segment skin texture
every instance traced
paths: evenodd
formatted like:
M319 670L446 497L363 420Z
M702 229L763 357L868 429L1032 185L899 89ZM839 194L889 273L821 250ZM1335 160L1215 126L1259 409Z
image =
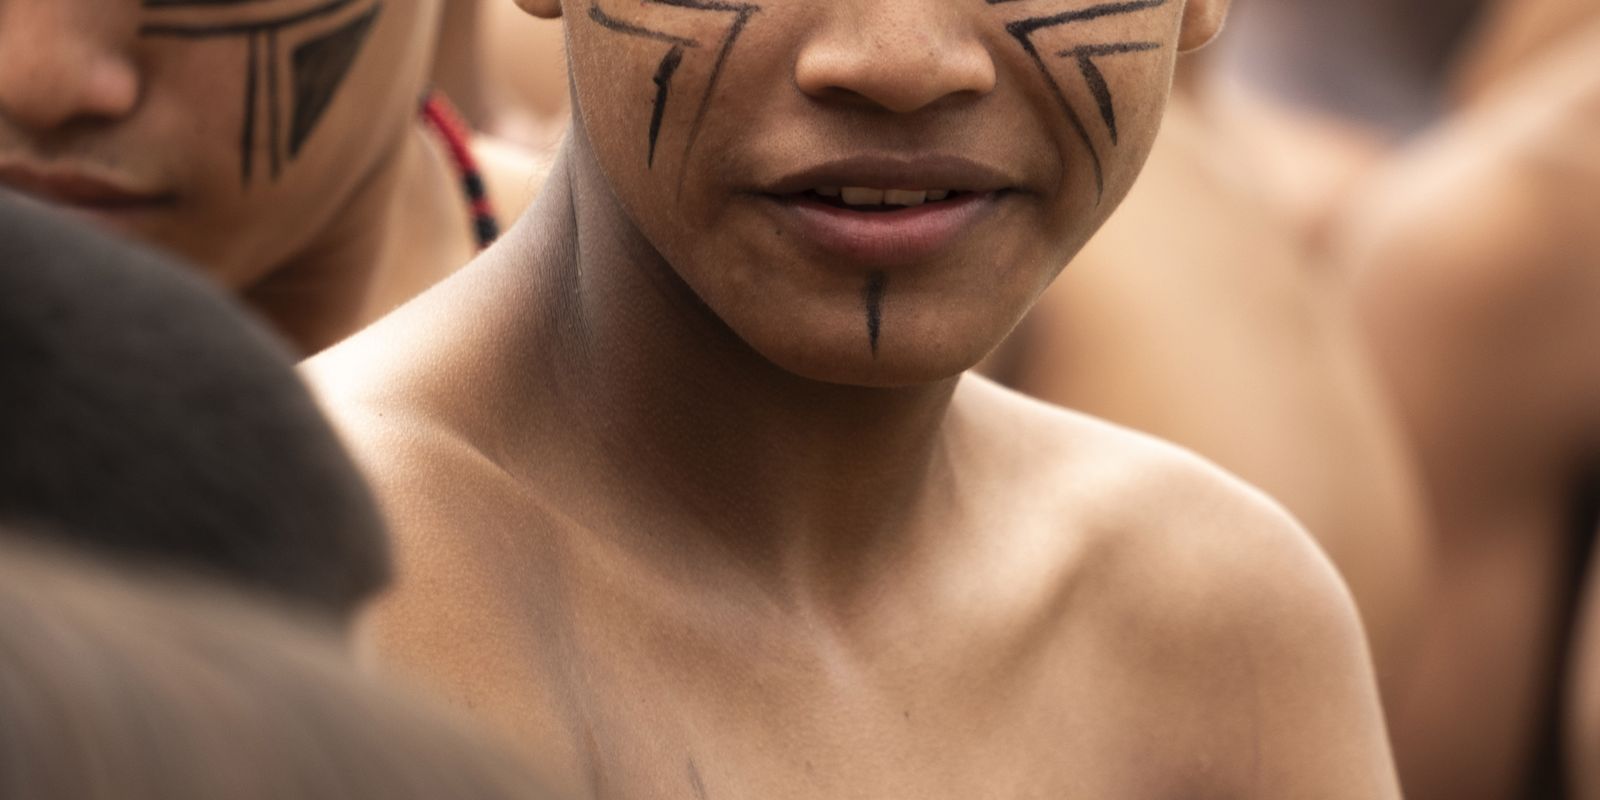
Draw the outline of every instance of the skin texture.
M608 2L601 10L622 23L695 43L631 34L595 19L591 4L522 3L545 16L565 11L578 116L547 188L522 224L471 268L307 367L375 481L396 529L400 579L365 626L370 654L512 734L577 796L742 797L1397 797L1365 646L1349 597L1307 537L1275 506L1192 456L1136 434L1022 398L963 372L993 348L1127 191L1154 137L1177 49L1201 46L1221 24L1222 4L1172 2L1025 31L1046 68L1006 26L1089 9L1090 3L766 2L739 26L742 10ZM889 153L900 159L954 153L986 163L1013 183L961 236L914 259L828 258L783 209L781 177L833 159ZM1118 115L1114 143L1083 69L1057 52L1085 45L1142 41L1161 47L1107 58L1098 66ZM672 47L682 46L650 162L651 125Z
M1418 483L1401 430L1364 349L1344 282L1309 256L1293 228L1249 177L1260 173L1254 152L1242 146L1203 88L1207 64L1188 62L1189 80L1174 93L1150 162L1127 200L1047 293L994 361L995 374L1008 385L1035 397L1147 432L1195 450L1280 500L1309 529L1351 586L1375 652L1380 681L1387 689L1411 638L1427 567L1426 540Z
M262 313L304 353L319 350L382 314L470 259L475 252L465 198L442 148L418 122L418 107L437 34L440 0L356 0L334 5L315 0L268 0L244 5L210 2L166 4L137 0L0 0L0 183L46 197L95 222L184 256ZM141 203L108 204L102 198L42 190L34 177L88 175L135 194ZM499 204L512 217L527 203L535 168L500 159Z
M347 453L295 373L292 353L232 299L177 264L102 236L90 228L0 194L0 442L0 525L15 525L65 546L81 547L130 564L154 562L209 575L344 623L385 581L390 571L385 536L376 504Z
M1502 79L1517 75L1523 67L1559 43L1575 30L1585 27L1594 17L1596 9L1592 0L1499 0L1486 3L1481 18L1470 35L1461 45L1453 60L1450 81L1452 99L1458 104L1467 104L1493 90Z
M1424 472L1436 534L1437 564L1413 675L1390 710L1399 761L1410 798L1502 798L1526 796L1530 772L1546 771L1540 750L1555 725L1555 705L1581 560L1576 541L1591 536L1572 515L1575 500L1593 487L1600 377L1592 352L1600 306L1595 225L1600 182L1600 86L1591 64L1600 33L1592 21L1503 81L1503 89L1484 98L1402 154L1365 192L1341 241L1341 257L1356 279L1364 327L1395 395Z

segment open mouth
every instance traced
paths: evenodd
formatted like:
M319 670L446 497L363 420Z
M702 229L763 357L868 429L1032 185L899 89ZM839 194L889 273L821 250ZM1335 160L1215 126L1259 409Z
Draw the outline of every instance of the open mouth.
M954 202L971 193L951 190L903 189L877 189L861 187L820 187L800 193L799 198L835 208L859 212L880 213Z

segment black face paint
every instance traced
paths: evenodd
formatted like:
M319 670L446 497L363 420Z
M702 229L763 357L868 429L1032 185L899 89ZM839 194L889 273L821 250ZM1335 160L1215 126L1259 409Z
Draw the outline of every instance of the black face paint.
M688 777L696 800L708 800L708 795L704 781L693 758L689 758L687 764Z
M870 350L874 358L878 356L879 342L882 326L882 309L888 281L888 276L883 271L875 271L869 275L864 294L864 301Z
M596 1L590 7L589 18L609 30L626 35L658 41L672 46L659 64L654 79L656 93L648 134L647 167L652 168L665 111L674 78L687 49L700 48L702 43L692 38L628 23L607 14ZM729 56L749 21L762 8L756 4L740 2L720 2L716 0L642 0L644 4L669 6L694 11L732 13L733 18L719 45L707 86L702 95L684 147L685 161L698 137L711 101Z
M1165 5L1168 0L1127 0L1123 2L1102 3L1081 9L1021 19L1007 23L1006 29L1018 43L1043 76L1053 95L1066 114L1075 133L1089 151L1099 194L1104 193L1104 174L1103 159L1082 118L1069 100L1033 42L1034 35L1043 30L1108 17L1133 13ZM1073 58L1096 101L1102 120L1106 124L1113 146L1118 140L1113 96L1094 59L1106 56L1159 49L1160 45L1154 42L1120 42L1079 46L1062 51L1058 56ZM990 6L1015 2L1019 0L985 0Z
M326 0L313 4L301 4L300 10L275 16L256 14L250 19L237 19L253 6L260 6L272 0L142 0L147 12L187 8L234 9L233 19L218 19L175 22L148 22L139 29L143 37L184 39L243 38L248 42L243 129L240 140L242 180L247 187L253 180L261 106L265 104L269 170L274 181L281 175L284 159L295 160L303 150L351 71L382 10L382 2L373 2L366 11L331 31L299 42L288 55L292 74L290 120L286 127L281 117L282 91L279 66L285 57L279 40L302 26L330 17L358 4L359 0Z

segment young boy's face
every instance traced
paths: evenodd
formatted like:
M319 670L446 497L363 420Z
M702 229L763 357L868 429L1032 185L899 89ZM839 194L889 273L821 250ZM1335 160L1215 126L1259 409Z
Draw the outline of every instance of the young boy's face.
M1227 0L563 0L580 124L625 211L687 284L739 336L780 367L813 379L865 385L898 385L942 379L972 366L1000 341L1127 192L1156 135L1177 52L1211 38ZM551 12L555 0L519 0L529 10Z
M96 221L185 255L234 288L248 286L326 229L414 123L435 34L440 0L0 0L0 184L88 214Z

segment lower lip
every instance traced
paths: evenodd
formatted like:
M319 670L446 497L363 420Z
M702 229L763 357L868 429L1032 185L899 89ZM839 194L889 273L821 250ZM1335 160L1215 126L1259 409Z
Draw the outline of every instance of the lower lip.
M862 212L828 205L804 196L772 197L801 238L838 257L869 266L898 266L927 261L945 252L997 206L1002 193L987 192L965 194L948 200L891 211Z

